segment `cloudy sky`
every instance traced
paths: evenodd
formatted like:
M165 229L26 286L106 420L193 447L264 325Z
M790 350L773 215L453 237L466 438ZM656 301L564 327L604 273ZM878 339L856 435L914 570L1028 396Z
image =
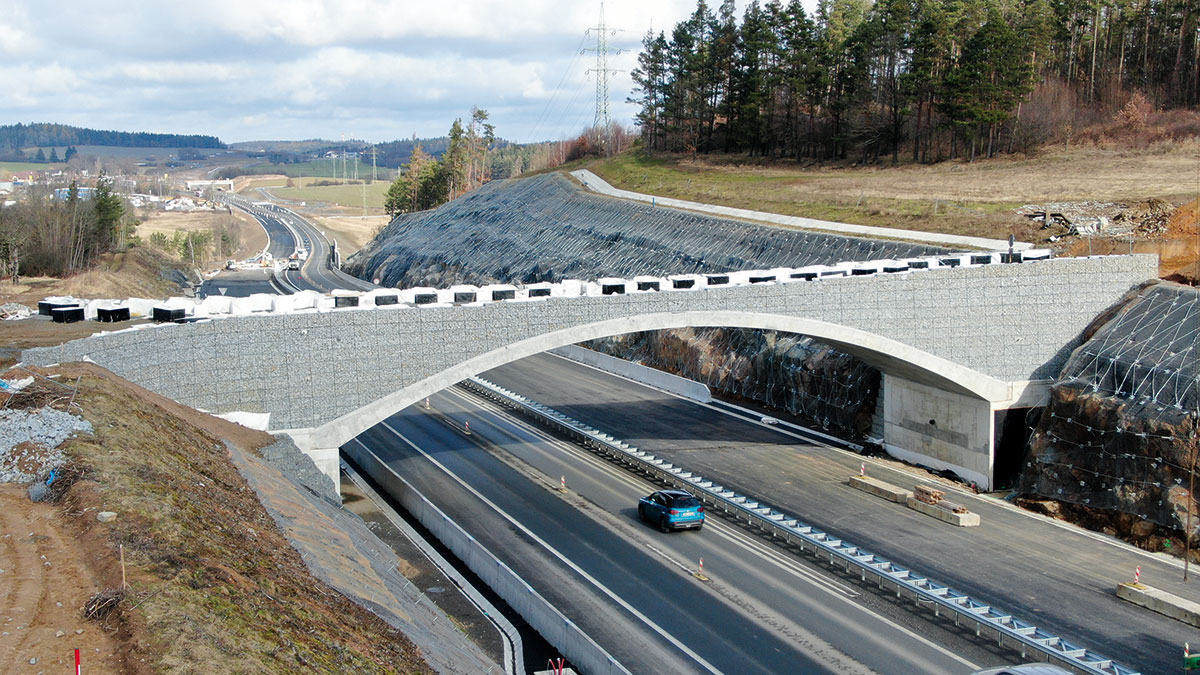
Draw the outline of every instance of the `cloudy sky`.
M499 136L520 142L565 138L592 124L595 106L595 80L584 72L595 65L594 42L584 31L598 22L600 2L591 0L173 0L101 2L77 0L45 0L41 2L12 2L0 15L0 122L55 122L101 129L216 135L225 141L359 138L371 142L444 135L454 117L466 117L473 105L488 110ZM610 47L625 49L608 64L625 72L614 74L609 87L613 120L631 122L634 108L625 103L641 39L648 28L667 31L693 11L696 0L605 0L606 23L626 31L609 36Z

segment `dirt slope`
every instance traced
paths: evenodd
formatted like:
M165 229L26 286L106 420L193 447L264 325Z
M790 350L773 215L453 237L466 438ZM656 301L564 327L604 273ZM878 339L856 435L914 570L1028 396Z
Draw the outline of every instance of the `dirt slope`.
M413 645L393 628L309 575L303 560L284 538L229 459L225 441L247 450L272 442L272 437L194 411L123 381L98 368L74 363L56 368L63 382L81 381L72 411L91 422L96 432L64 443L70 463L51 487L57 502L31 505L13 485L0 490L0 522L7 537L0 538L0 581L19 580L0 602L0 649L0 672L64 672L75 645L86 649L85 672L330 672L432 672ZM104 592L121 598L102 620L86 620L79 609ZM9 407L39 406L46 398L31 394L14 398ZM121 594L120 546L124 548L127 589ZM95 515L102 510L118 513L114 521L101 524Z

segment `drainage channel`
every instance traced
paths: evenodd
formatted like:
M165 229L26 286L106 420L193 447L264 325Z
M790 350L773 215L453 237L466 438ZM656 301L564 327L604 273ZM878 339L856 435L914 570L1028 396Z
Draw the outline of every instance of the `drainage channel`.
M781 512L663 460L550 408L480 378L474 377L462 382L460 386L515 410L536 421L564 433L594 453L671 486L686 488L702 501L736 519L742 519L769 535L796 546L833 566L856 571L864 583L871 579L879 588L895 592L898 598L907 597L918 607L931 608L936 618L944 614L958 625L963 624L975 628L976 635L993 637L999 646L1016 650L1024 658L1035 656L1078 672L1094 675L1140 675L1136 670L1119 664L1089 649L1072 643L1037 626L874 554L843 539L837 538Z

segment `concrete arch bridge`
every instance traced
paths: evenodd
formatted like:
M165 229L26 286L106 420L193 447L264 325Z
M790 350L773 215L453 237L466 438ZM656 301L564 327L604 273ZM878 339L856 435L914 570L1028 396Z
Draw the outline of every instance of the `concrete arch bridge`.
M240 411L270 414L271 431L287 431L337 484L337 448L390 415L457 382L508 362L564 345L622 333L669 328L711 326L770 329L808 335L857 356L883 372L882 413L885 445L892 454L938 468L949 468L983 486L992 485L1006 410L1036 406L1089 324L1132 289L1157 277L1157 259L1152 255L1058 259L781 283L777 280L683 291L666 290L422 306L406 303L374 307L263 313L98 335L56 347L26 350L24 361L39 364L90 359L129 380L188 405L217 413Z

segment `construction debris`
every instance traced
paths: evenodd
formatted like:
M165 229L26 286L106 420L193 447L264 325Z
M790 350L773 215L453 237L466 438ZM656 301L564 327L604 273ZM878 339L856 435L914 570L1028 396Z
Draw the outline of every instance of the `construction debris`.
M916 485L913 492L913 497L922 502L944 509L953 513L962 514L969 513L965 506L946 500L944 491L925 485Z

